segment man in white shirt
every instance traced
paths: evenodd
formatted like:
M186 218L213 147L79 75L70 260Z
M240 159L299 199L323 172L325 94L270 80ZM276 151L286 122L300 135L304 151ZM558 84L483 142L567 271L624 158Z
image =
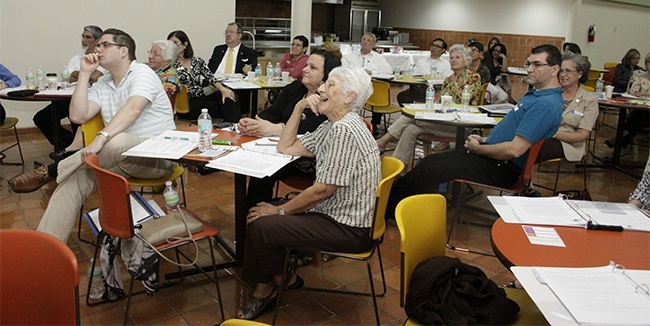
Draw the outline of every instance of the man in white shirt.
M102 29L94 25L88 25L83 28L81 39L81 43L83 52L72 57L66 66L65 71L70 74L69 82L76 82L78 77L81 60L85 54L94 50L95 43L102 35ZM82 147L81 132L77 133L78 124L71 124L72 132L58 125L58 132L59 136L63 141L63 146L68 146L64 149L50 153L50 158L56 162L70 155L76 150ZM54 132L52 122L52 116L54 113L50 104L36 113L33 118L34 123L51 144L55 145ZM68 102L60 102L56 112L58 120L67 118L69 114ZM92 73L90 78L91 82L94 82L108 71L103 68L98 66L98 69Z
M444 79L453 73L449 61L442 58L442 55L447 51L447 43L441 38L437 38L432 41L430 49L430 57L419 59L415 64L414 70L415 74L424 75L429 75L435 71L440 78ZM411 86L411 89L400 92L397 97L398 102L401 107L405 103L424 102L425 98L426 85L420 85L418 86Z
M361 67L370 75L391 75L393 72L392 68L383 56L373 50L376 44L377 38L373 33L367 32L362 36L361 43L361 48L359 52L353 52L343 57L342 64L343 67ZM381 114L373 113L372 118L373 131L376 135L378 126L381 121Z
M171 174L176 164L164 159L132 157L123 156L122 153L144 141L148 137L153 137L167 130L175 129L171 104L156 73L146 65L136 62L135 53L135 42L127 33L116 29L107 29L97 43L94 53L83 56L77 84L71 100L70 109L70 118L73 122L82 123L89 120L98 114L102 115L105 126L88 146L56 164L20 175L9 182L13 190L17 192L33 191L56 177L58 185L51 197L37 230L50 234L66 242L71 232L84 199L92 193L95 187L95 180L92 170L82 163L85 157L92 154L98 154L101 166L121 175L143 178L158 178ZM108 74L102 77L89 89L89 78L99 65L108 70Z

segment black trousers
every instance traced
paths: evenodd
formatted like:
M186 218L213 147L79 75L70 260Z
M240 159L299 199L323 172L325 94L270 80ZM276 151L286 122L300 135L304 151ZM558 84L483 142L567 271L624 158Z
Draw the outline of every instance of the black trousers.
M314 159L308 158L301 158L289 164L288 164L274 174L264 178L257 178L251 177L249 180L247 194L247 209L249 209L260 202L270 202L273 198L273 190L276 182L286 177L293 176L305 177L315 181L315 171L313 168L307 169L303 166L309 165L309 161Z
M536 163L538 163L557 158L563 158L565 157L562 146L561 141L551 138L545 140L536 159Z
M632 142L634 138L643 128L648 126L650 122L650 112L647 110L631 110L631 111L625 122L625 126L624 129L629 132L626 136L622 137L621 142L622 147L625 148Z
M496 186L506 187L514 185L522 171L512 164L478 155L468 154L464 151L455 150L443 153L430 155L424 158L419 164L403 177L395 182L391 190L386 213L386 218L394 218L395 208L401 200L412 195L438 193L439 185L457 179L463 179Z
M300 249L310 251L325 250L329 251L360 252L367 250L371 247L370 228L356 228L339 223L327 215L319 213L303 213L292 215L272 215L262 217L249 224L247 235L243 265L243 280L252 286L261 283L269 283L273 281L273 275L282 275L287 249Z
M232 122L236 123L240 120L242 115L239 102L235 102L229 99L226 99L225 103L222 103L222 98L221 93L217 91L207 96L203 96L196 98L190 98L190 112L185 114L178 114L179 118L187 120L197 120L203 108L207 108L210 115L213 119L221 118L226 122Z
M51 120L54 113L50 104L36 113L33 117L33 122L53 146L54 144L54 132ZM72 128L72 132L64 128L59 124L57 127L62 138L64 147L67 147L72 141L79 125L71 123ZM70 102L61 101L58 105L56 118L59 120L69 117L69 106Z

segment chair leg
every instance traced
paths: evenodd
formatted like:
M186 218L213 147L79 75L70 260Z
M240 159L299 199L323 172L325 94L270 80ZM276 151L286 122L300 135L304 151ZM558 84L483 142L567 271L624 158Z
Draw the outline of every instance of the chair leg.
M13 126L16 141L17 142L12 145L3 149L0 153L4 153L7 150L13 147L17 146L19 150L20 158L20 163L14 163L6 162L2 161L2 165L11 165L20 166L20 165L24 166L24 159L18 135L16 126L14 124L14 128Z
M381 325L380 322L378 310L377 300L375 290L374 281L372 275L371 263L371 259L367 260L367 268L371 290L371 296L372 296L375 313L376 320L378 326ZM382 276L383 274L383 268L382 270Z
M135 278L131 277L131 281L129 286L129 290L128 294L127 299L125 314L124 318L123 325L126 325L128 320L129 312L130 308L130 304L132 296L133 287L135 282Z
M495 255L491 253L471 250L466 248L457 247L449 243L456 223L460 222L461 215L463 206L466 200L470 198L473 194L469 197L465 197L465 190L466 185L463 183L461 183L459 196L456 207L456 211L452 219L452 223L449 231L447 237L447 241L446 245L447 249L463 252L470 253L478 254L495 257Z
M562 160L558 160L557 164L555 180L553 188L553 196L557 195L557 189L559 178L561 166Z
M273 319L271 324L275 325L281 302L284 291L289 281L289 276L292 275L292 271L295 272L297 260L294 258L292 258L292 253L294 251L287 249L287 252L285 258L282 279L278 288L278 293L277 302L274 311ZM293 256L293 257L297 257L297 254Z
M81 235L81 225L83 222L83 204L80 210L78 225L77 234L78 238L80 241L97 247L96 243L93 243L93 242L82 238Z
M225 317L223 305L223 302L220 289L220 285L218 279L216 264L216 260L214 254L214 250L212 242L210 238L206 238L209 244L212 263L212 266L214 281L216 287L218 300L219 302L219 306L221 317L222 322L225 321Z

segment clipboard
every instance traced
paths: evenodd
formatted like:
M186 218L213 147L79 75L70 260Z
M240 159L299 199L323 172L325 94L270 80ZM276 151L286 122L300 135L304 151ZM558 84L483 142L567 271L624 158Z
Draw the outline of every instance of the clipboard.
M152 199L148 201L138 192L130 192L131 206L131 212L134 226L146 221L152 218L166 215L157 203ZM102 230L99 220L99 208L93 210L83 214L84 218L89 225L94 235L97 237Z

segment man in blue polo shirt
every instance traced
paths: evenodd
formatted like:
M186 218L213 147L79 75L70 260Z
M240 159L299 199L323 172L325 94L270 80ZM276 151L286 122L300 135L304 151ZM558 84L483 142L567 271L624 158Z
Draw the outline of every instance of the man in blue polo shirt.
M552 137L558 129L561 119L563 101L561 88L558 79L561 62L561 53L555 46L546 44L533 48L525 64L528 74L526 82L533 88L522 97L517 105L492 131L488 137L481 137L477 135L470 135L465 142L465 151L454 151L427 156L413 169L393 185L387 209L387 217L393 218L396 205L403 199L412 195L437 192L440 184L456 179L464 179L491 185L506 187L513 185L521 173L530 146L540 140Z

